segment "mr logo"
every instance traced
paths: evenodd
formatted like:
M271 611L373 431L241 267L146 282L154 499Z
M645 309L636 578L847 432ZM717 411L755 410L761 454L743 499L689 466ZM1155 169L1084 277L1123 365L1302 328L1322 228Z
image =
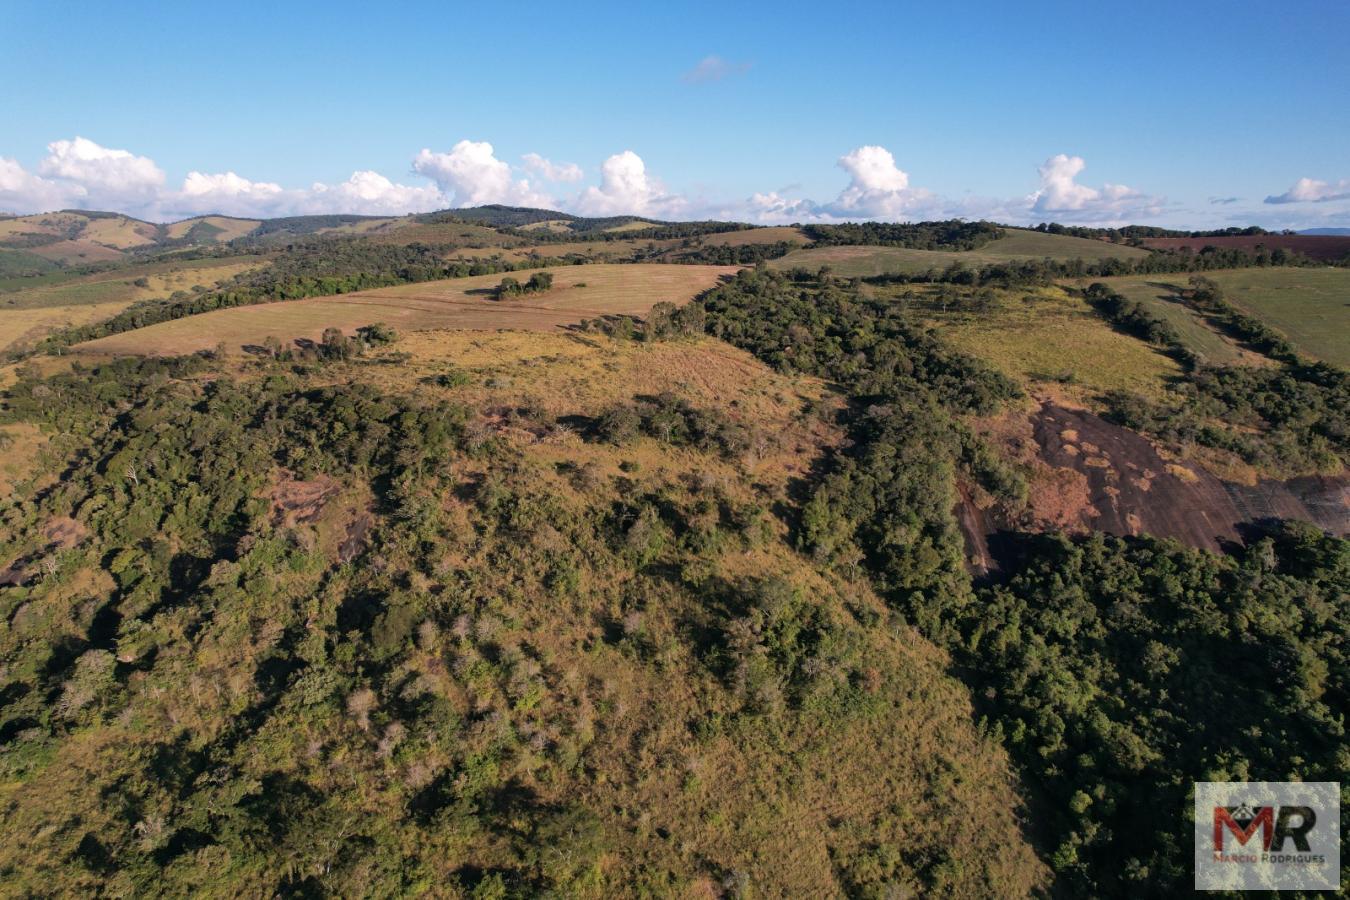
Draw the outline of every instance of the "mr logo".
M1306 853L1311 850L1307 835L1314 827L1317 821L1313 808L1306 806L1259 806L1254 809L1246 803L1236 806L1216 806L1213 810L1213 848L1215 853L1225 852L1225 833L1230 833L1240 846L1246 846L1259 829L1261 833L1261 849L1266 852L1280 852L1284 850L1286 840L1292 839L1295 850Z
M1340 883L1340 784L1336 782L1197 782L1189 815L1193 831L1193 858L1196 889L1204 891L1265 890L1337 890Z

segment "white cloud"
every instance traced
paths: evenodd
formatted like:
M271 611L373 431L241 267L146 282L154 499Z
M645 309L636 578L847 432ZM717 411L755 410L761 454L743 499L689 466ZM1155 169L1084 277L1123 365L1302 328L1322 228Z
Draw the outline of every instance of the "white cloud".
M72 140L57 140L48 145L49 155L38 165L41 175L71 183L84 189L89 195L117 199L124 203L153 198L164 185L165 175L151 159L133 154L125 150L106 148L88 139L78 136Z
M818 205L808 199L795 199L787 197L776 191L761 193L754 193L742 209L723 213L726 217L744 219L754 223L764 223L807 222L821 217Z
M850 175L850 182L834 202L823 207L821 211L838 218L863 218L896 219L907 218L934 204L937 197L925 189L909 187L909 175L898 168L890 151L881 146L867 145L855 149L840 158L836 164Z
M553 205L552 198L532 190L527 180L513 180L510 164L496 158L491 143L461 140L447 153L434 153L428 149L421 150L414 159L412 168L418 174L433 180L447 196L453 196L453 206L459 207L498 203L508 205L546 207Z
M53 210L71 205L82 195L74 185L62 184L32 174L14 159L0 157L0 210L18 213Z
M808 199L796 199L783 195L787 189L754 194L741 206L727 214L757 223L854 221L872 219L896 221L941 216L946 202L931 191L910 186L909 174L898 167L891 151L876 145L864 145L849 152L837 159L837 166L849 174L849 182L832 202L821 204Z
M648 174L643 159L630 149L606 158L601 167L601 182L599 186L587 187L576 200L576 210L588 215L603 216L628 214L658 217L672 217L681 213L688 205L684 198L667 193L660 181Z
M1323 202L1350 199L1350 180L1343 179L1334 183L1312 179L1304 177L1298 180L1289 190L1282 194L1267 196L1263 202L1270 204L1282 204L1300 202Z
M374 171L362 170L353 173L347 181L330 187L317 182L311 189L309 205L314 212L345 212L365 214L396 215L411 212L424 212L442 208L445 204L445 198L436 188L429 186L409 186L397 183Z
M1087 167L1082 157L1059 154L1048 159L1038 169L1041 181L1040 188L1028 198L1031 214L1065 221L1098 223L1123 222L1135 217L1157 215L1162 209L1163 201L1122 185L1106 184L1099 190L1077 182L1076 178Z
M192 171L187 176L178 195L165 198L164 211L171 219L209 213L217 213L242 217L267 217L277 215L296 204L299 192L286 192L279 184L251 181L232 172L213 174Z
M445 199L436 188L429 186L415 187L395 183L379 173L364 170L355 172L347 181L332 185L317 182L307 190L288 190L275 183L251 181L232 172L209 174L193 171L187 176L180 191L165 195L160 204L161 214L168 218L182 218L209 213L262 218L291 215L336 213L378 215L399 215L411 212L424 212L444 207Z
M745 62L737 63L730 62L716 55L710 55L700 60L694 67L684 73L680 78L687 83L703 83L719 81L732 76L743 74L751 68L750 64Z
M574 182L579 181L585 176L581 167L574 163L562 163L556 164L544 157L536 153L527 153L522 156L526 169L543 179L556 182Z

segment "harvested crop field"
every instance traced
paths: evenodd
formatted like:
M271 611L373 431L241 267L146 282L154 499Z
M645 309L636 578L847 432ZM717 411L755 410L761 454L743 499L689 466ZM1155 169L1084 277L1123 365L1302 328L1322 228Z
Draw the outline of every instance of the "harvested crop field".
M345 295L240 307L179 319L77 345L77 351L119 354L171 355L210 349L223 342L229 351L262 343L270 335L285 341L318 340L326 328L336 327L348 332L381 321L401 331L433 329L493 330L505 329L552 330L587 319L611 315L643 315L658 301L683 303L735 273L737 266L648 265L574 265L547 270L554 276L554 287L548 291L498 302L491 292L504 276L499 274L408 285ZM535 270L512 272L511 276L523 283Z
M1188 249L1198 252L1206 246L1253 251L1263 247L1272 250L1278 248L1296 252L1323 261L1340 261L1350 256L1350 236L1338 235L1284 235L1273 234L1188 238L1158 238L1148 239L1143 242L1147 247L1158 249Z

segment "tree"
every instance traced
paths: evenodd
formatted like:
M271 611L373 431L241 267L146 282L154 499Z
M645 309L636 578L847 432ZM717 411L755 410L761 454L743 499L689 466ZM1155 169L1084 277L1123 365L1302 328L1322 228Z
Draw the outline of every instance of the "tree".
M328 327L323 332L321 344L322 355L331 359L346 359L350 354L350 347L348 339L340 328Z

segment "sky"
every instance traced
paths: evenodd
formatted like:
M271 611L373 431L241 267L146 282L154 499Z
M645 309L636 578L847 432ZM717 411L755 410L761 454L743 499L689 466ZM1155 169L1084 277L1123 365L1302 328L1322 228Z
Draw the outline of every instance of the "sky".
M1350 1L1063 3L583 3L113 3L0 0L0 211L26 213L63 208L110 209L162 222L210 212L250 217L318 213L390 214L493 203L552 207L577 214L729 219L756 222L989 218L1008 223L1155 224L1193 229L1255 224L1270 228L1350 227Z

